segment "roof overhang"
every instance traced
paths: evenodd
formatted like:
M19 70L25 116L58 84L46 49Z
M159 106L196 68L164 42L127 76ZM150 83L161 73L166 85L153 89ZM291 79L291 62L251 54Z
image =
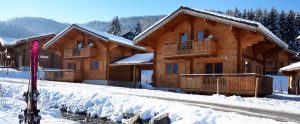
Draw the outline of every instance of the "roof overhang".
M79 30L79 31L88 33L88 34L98 38L102 40L107 42L108 40L108 38L101 36L98 35L92 32L80 27L75 24L73 24L61 32L52 39L46 43L43 47L45 49L49 48L52 45L68 33L72 30L74 29Z
M109 38L102 35L100 35L81 26L74 24L71 25L57 35L52 39L46 43L43 47L45 49L49 48L52 45L68 33L74 29L75 29L81 32L87 33L87 34L95 37L100 39L105 42L113 42L118 44L122 46L131 47L129 48L137 49L142 51L146 51L145 50L143 47L135 46L131 46L127 44L120 42L114 40Z
M222 14L207 11L203 10L198 10L182 6L178 9L169 15L166 16L151 26L134 38L134 43L136 44L138 43L150 35L161 27L163 27L163 26L174 18L181 13L206 19L222 23L227 24L240 28L256 32L257 31L261 33L269 40L273 42L279 46L287 50L288 46L288 45L281 40L270 31L261 24L261 23L244 19L229 16Z
M281 72L288 72L293 71L300 70L300 62L296 62L298 63L294 63L290 65L283 67L278 70Z

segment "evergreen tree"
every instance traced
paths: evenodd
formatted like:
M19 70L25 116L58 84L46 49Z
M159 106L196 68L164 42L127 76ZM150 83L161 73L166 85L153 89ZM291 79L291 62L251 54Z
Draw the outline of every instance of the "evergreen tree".
M298 11L297 13L296 21L297 23L298 31L298 35L300 35L300 13Z
M254 20L254 16L255 17L253 9L250 9L250 11L248 11L247 16L249 20Z
M110 30L109 28L108 33L119 36L121 32L121 25L119 21L118 16L117 16L115 17L114 17L110 26Z
M281 39L286 42L287 41L286 38L286 29L287 31L286 22L286 13L283 11L282 10L279 16L279 23L280 31L279 29L280 37Z
M230 9L228 9L225 14L227 15L234 16L234 12Z
M298 33L298 29L296 21L296 15L294 11L290 10L287 16L286 20L287 28L286 33L287 31L286 36L286 41L289 45L291 48L292 49L298 51L297 49L299 49L298 43L296 42L295 41L296 36L297 38Z
M273 7L267 17L268 22L267 25L265 25L267 28L277 36L280 37L279 28L278 19L278 15L277 10Z
M242 14L242 18L244 19L248 19L248 15L247 17L248 13L248 12L245 8Z
M239 9L237 7L234 9L234 13L233 13L235 17L241 18L242 16L242 15Z
M254 21L255 21L259 22L263 24L264 17L263 12L259 7L255 12L255 14Z
M134 35L136 36L142 32L141 27L141 23L138 21L135 26L133 30Z
M262 24L265 26L269 25L268 24L268 18L267 20L268 12L266 8L263 12L263 19Z

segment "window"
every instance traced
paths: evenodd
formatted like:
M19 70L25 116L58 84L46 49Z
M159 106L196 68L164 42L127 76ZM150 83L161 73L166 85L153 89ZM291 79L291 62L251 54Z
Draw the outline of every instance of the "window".
M166 73L169 74L178 74L178 69L179 71L178 67L179 69L178 63L167 63L166 66Z
M172 64L171 63L167 63L166 68L167 68L166 72L168 73L166 74L171 74L172 72Z
M76 63L68 63L67 66L68 69L72 69L76 70Z
M182 33L180 37L180 41L182 42L186 42L188 40L188 36L187 33Z
M213 73L213 64L211 63L207 63L205 66L205 72L206 74L210 74Z
M207 74L218 73L216 74L223 73L223 64L221 63L207 63L205 66L205 73Z
M215 63L215 70L214 68L215 72L216 73L223 73L223 67L222 63Z
M173 73L176 74L178 73L178 65L179 64L175 63L173 65Z
M203 31L199 31L198 34L198 41L203 41L204 37L204 32Z
M98 70L100 68L100 64L99 60L94 60L90 62L90 69L93 70Z

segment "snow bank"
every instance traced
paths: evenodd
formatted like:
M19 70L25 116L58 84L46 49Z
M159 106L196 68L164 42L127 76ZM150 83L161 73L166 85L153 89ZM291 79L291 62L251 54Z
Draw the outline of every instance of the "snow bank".
M40 101L47 106L57 107L60 106L66 106L68 111L76 113L79 112L85 112L89 113L93 116L106 117L114 121L121 121L123 117L122 113L134 113L140 111L141 113L140 117L143 119L151 118L158 114L168 113L172 123L179 124L185 123L188 124L199 124L197 123L205 124L244 123L242 124L262 123L266 124L283 123L268 119L244 116L234 113L215 111L215 110L191 106L186 105L179 103L171 102L150 98L140 97L132 95L120 94L113 93L113 92L122 91L129 93L134 93L143 94L143 91L148 92L147 94L160 94L160 96L166 96L168 93L160 91L142 90L123 88L105 86L101 86L82 84L77 84L58 82L45 81L44 83L38 82L40 94ZM26 82L18 83L10 83L10 79L5 81L1 81L1 85L5 87L4 96L18 99L22 96L21 94L26 90L27 86ZM213 95L206 98L216 98L221 100L228 99L231 101L243 101L245 98L237 97L227 97L220 95ZM173 94L173 97L185 97L189 95ZM266 103L258 103L262 105ZM193 97L197 95L190 95Z
M19 71L14 69L8 68L0 68L0 77L11 78L27 79L29 79L30 73L29 71Z
M3 124L18 124L19 122L18 116L19 114L23 114L23 112L21 112L21 110L26 108L26 103L23 101L5 97L2 97L1 100L5 99L5 102L1 104L0 109L0 123ZM56 108L51 108L39 106L37 107L41 110L39 114L40 115L42 116L41 123L44 124L54 124L52 123L60 124L64 124L66 123L71 124L75 124L76 122L71 121L63 119L62 118L60 110Z

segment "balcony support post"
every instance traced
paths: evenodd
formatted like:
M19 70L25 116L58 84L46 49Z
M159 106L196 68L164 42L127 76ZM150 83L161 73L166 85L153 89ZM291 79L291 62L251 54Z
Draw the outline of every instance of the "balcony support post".
M255 98L257 98L258 86L258 84L259 78L256 78L255 91Z

